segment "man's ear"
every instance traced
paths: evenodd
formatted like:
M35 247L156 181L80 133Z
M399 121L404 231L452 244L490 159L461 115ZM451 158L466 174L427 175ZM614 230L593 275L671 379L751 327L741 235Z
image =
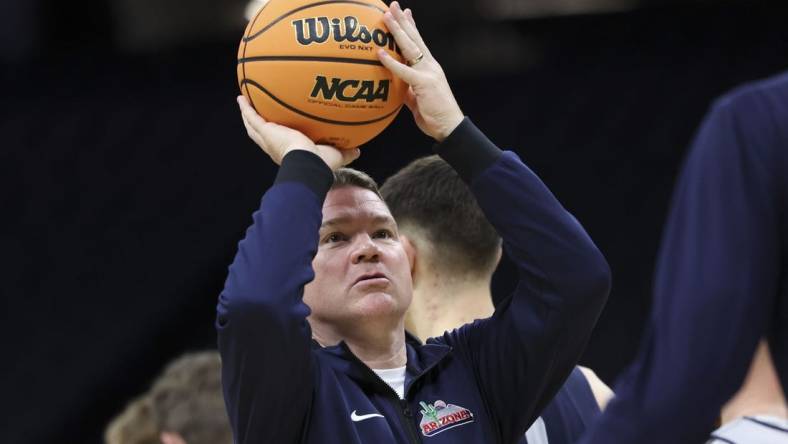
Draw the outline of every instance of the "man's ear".
M415 269L416 259L416 247L410 239L404 234L400 234L400 240L402 244L409 261L410 267L411 276L413 277Z
M501 245L499 245L497 249L497 258L495 262L495 269L499 265L502 258L503 251Z
M161 432L159 437L162 444L186 444L185 440L177 433L169 432Z

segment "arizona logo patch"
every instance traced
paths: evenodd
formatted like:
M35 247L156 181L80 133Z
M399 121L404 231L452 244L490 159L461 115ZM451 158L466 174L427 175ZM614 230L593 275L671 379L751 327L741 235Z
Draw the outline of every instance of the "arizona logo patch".
M473 422L473 413L468 409L455 405L446 403L440 400L436 400L433 404L428 404L420 401L422 418L420 425L421 431L424 436L430 437L449 429L465 424Z

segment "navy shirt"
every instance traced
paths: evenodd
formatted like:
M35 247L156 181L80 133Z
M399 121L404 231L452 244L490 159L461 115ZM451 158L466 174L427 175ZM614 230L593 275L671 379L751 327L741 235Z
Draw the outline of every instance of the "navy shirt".
M352 353L345 343L323 348L312 341L307 317L311 310L302 302L303 286L314 278L311 262L316 252L323 201L332 183L332 172L315 154L296 150L285 157L274 185L267 191L232 265L217 308L217 325L222 362L222 384L230 422L237 443L436 443L515 443L551 399L575 366L608 295L610 279L607 263L577 221L558 202L540 180L513 153L500 151L467 118L436 150L466 180L484 212L504 240L504 249L519 269L520 281L514 292L500 304L491 318L474 322L422 344L410 337L406 343L408 380L403 400Z
M674 200L665 230L656 273L652 314L637 358L615 387L616 395L584 443L669 443L704 442L712 428L723 404L738 390L748 369L759 340L766 336L784 391L788 386L788 213L788 73L736 89L716 102L699 130L674 193Z

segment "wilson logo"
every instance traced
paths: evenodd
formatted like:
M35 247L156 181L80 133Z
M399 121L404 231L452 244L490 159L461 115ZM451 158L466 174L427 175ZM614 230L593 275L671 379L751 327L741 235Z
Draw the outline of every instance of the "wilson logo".
M335 42L339 43L343 42L368 44L372 43L378 46L390 49L400 53L392 34L381 29L369 29L366 25L360 24L358 18L351 16L347 16L342 19L338 18L329 18L324 16L291 21L294 27L296 40L302 45L318 44L325 43L330 38Z
M331 78L330 80L323 76L317 76L315 85L310 95L313 98L320 96L327 100L338 100L344 102L355 102L361 100L368 102L372 102L376 100L387 101L389 92L389 79L384 79L377 82L373 80L344 80L337 78Z

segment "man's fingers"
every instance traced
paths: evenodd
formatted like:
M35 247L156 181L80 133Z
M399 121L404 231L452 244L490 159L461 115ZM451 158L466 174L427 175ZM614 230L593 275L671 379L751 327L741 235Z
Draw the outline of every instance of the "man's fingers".
M239 95L238 97L237 95L237 102L241 111L242 114L244 115L248 114L249 110L253 110L253 109L248 99L243 95Z
M413 31L415 35L415 40L417 44L424 50L425 54L430 54L429 49L426 44L421 37L412 14L411 9L407 8L404 12L407 19L407 23L411 26Z
M378 49L378 57L382 64L398 77L410 85L417 81L418 73L414 70L391 57L384 49Z
M342 166L345 166L356 160L360 155L360 148L354 148L352 149L346 149L341 151L343 157L342 162Z
M394 36L396 41L402 52L403 56L406 60L416 59L423 52L414 41L403 29L397 19L393 16L391 12L386 12L384 15L384 22L389 30Z
M247 131L248 136L257 142L259 135L255 128L249 120L247 113L246 114L242 108L241 110L241 115L243 123Z
M251 133L259 133L258 129L256 125L264 124L264 120L260 123L253 120L254 116L262 120L256 112L251 106L246 98L242 96L238 96L238 101L243 121L251 137Z
M259 135L252 125L250 123L245 113L241 112L241 115L243 123L247 131L248 136L256 142L258 142L259 136Z
M251 105L246 97L241 95L237 100L239 104L242 114L251 125L258 127L260 127L266 123L265 119L262 118Z
M421 52L428 54L429 52L416 27L415 22L409 9L403 11L397 1L391 3L390 10L393 16L396 20L398 24L405 33L415 44Z
M241 115L243 123L247 131L248 136L264 151L270 155L265 137L263 135L263 128L268 124L251 106L247 98L243 96L239 96L237 100L241 110Z
M267 124L266 120L261 117L251 105L245 96L238 96L238 102L241 110L242 118L246 127L250 137L259 145L265 149L264 145L265 141L264 136L263 138L264 129Z

